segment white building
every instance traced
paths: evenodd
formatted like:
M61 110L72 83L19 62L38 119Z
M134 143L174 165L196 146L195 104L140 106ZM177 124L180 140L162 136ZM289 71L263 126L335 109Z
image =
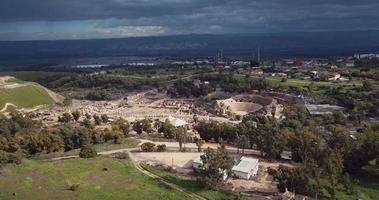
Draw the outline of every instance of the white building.
M248 180L256 175L258 171L259 167L259 160L254 158L245 157L241 157L238 164L233 167L232 170L233 174L239 178Z
M159 121L164 122L167 120L174 126L177 127L185 126L189 124L189 123L184 120L170 116L168 118L162 119Z

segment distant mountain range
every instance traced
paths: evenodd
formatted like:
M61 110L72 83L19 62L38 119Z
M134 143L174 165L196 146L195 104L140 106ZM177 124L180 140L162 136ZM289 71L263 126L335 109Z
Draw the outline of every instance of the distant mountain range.
M67 40L45 41L0 41L0 60L6 60L10 61L14 60L64 58L100 57L113 56L168 56L173 57L178 56L182 57L201 56L215 56L222 48L224 55L230 55L246 56L255 54L259 47L263 57L273 57L296 56L310 57L325 56L339 56L350 55L360 52L379 52L379 31L351 31L349 32L313 32L291 33L250 34L204 35L179 35L167 36L139 37L116 39Z

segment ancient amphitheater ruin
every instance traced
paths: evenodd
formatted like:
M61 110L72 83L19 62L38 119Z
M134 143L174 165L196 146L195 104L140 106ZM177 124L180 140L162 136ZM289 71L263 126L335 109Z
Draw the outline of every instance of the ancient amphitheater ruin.
M267 116L275 117L277 120L282 118L283 105L279 104L276 99L259 95L239 95L226 99L220 100L216 100L216 109L220 115L239 120L248 114L260 112Z

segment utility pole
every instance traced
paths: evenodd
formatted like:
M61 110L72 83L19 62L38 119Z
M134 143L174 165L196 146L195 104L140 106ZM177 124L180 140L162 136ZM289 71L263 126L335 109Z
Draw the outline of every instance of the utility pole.
M261 60L260 56L261 58L260 51L260 47L258 47L257 57L259 64L260 62L260 58Z

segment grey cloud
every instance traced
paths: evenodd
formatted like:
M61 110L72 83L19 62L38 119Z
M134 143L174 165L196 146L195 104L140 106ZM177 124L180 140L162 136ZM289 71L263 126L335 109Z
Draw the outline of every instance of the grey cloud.
M208 33L241 33L286 31L307 31L340 30L379 29L379 1L374 0L255 0L0 0L0 22L35 21L39 20L45 21L92 20L96 21L96 29L103 31L104 29L117 30L121 27L163 27L164 31L158 34ZM95 36L99 31L91 33ZM157 34L153 30L152 35Z

